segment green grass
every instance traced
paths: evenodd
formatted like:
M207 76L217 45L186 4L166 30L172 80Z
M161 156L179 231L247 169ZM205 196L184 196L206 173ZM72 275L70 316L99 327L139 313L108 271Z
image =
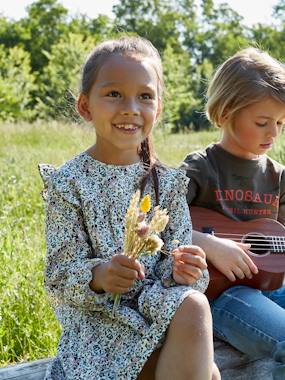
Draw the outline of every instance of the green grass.
M60 333L60 329L48 302L43 285L43 275L45 248L44 235L44 213L43 204L40 194L42 184L37 169L37 163L42 162L60 165L88 147L94 139L94 131L88 127L41 123L33 125L24 124L20 125L0 125L0 166L1 170L0 183L1 187L0 196L0 257L1 261L0 290L1 307L0 312L0 364L4 365L8 363L26 360L31 360L54 355ZM219 131L171 135L164 135L158 130L155 135L155 142L156 150L161 160L173 166L177 166L190 151L196 150L219 138ZM285 162L285 139L283 135L271 155L279 161Z

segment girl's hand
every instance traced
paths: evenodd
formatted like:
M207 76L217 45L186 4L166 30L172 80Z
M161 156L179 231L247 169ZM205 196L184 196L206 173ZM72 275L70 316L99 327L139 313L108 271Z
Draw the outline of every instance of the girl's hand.
M135 280L139 279L143 279L145 275L143 265L139 263L139 261L133 258L130 258L122 254L115 254L109 262L97 266L92 270L93 278L90 284L91 289L96 292L100 292L104 291L110 293L118 293L120 294L128 292L131 287L133 287Z
M249 253L250 245L226 239L214 237L211 241L211 245L210 249L206 251L207 253L207 259L222 273L231 281L235 281L237 278L242 279L246 277L251 279L253 274L258 274L258 268L247 254L248 251Z
M173 269L173 277L176 282L183 285L190 285L196 282L202 275L202 270L207 269L206 257L205 253L200 247L192 245L187 246L181 246L174 250L173 250L172 254L174 258Z

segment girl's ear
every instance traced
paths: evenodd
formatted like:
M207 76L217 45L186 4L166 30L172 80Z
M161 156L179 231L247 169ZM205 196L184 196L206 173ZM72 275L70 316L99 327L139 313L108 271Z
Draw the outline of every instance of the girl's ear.
M92 120L92 117L89 110L89 104L88 97L84 94L81 93L77 101L77 109L80 115L88 122Z
M161 113L162 109L162 105L161 98L159 98L158 101L158 106L156 116L156 120L158 119Z

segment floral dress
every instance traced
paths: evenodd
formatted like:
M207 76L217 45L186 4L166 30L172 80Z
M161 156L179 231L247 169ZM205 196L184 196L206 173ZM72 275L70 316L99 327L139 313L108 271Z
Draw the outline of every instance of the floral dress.
M47 290L59 321L63 329L56 358L51 362L46 374L46 380L129 380L136 379L144 364L151 354L162 343L169 324L181 302L195 290L204 291L208 283L208 271L204 272L203 276L192 286L183 286L176 284L172 278L172 256L159 253L153 256L144 256L141 260L145 267L145 280L137 280L133 288L123 296L115 317L111 317L113 302L110 294L104 293L98 294L90 289L89 284L92 278L91 270L94 266L109 261L112 255L123 251L124 218L132 195L138 187L140 179L144 174L144 167L142 162L124 166L109 165L94 159L86 153L81 153L57 170L50 165L39 165L41 176L46 186L43 194L46 202L46 232L47 248L45 282ZM158 172L160 186L160 207L168 209L170 220L165 230L161 235L164 242L164 251L171 252L174 247L174 240L179 240L180 244L191 244L191 222L185 196L187 189L187 179L182 171L162 167ZM145 193L151 193L151 198L155 199L151 186L147 185Z

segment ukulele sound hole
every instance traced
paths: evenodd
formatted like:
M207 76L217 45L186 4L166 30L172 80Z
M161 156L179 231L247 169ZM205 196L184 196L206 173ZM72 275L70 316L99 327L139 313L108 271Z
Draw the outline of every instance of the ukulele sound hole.
M271 248L271 244L270 243L265 236L257 234L249 234L244 237L243 242L246 243L251 244L251 246L250 251L255 254L258 255L266 255L270 252Z

